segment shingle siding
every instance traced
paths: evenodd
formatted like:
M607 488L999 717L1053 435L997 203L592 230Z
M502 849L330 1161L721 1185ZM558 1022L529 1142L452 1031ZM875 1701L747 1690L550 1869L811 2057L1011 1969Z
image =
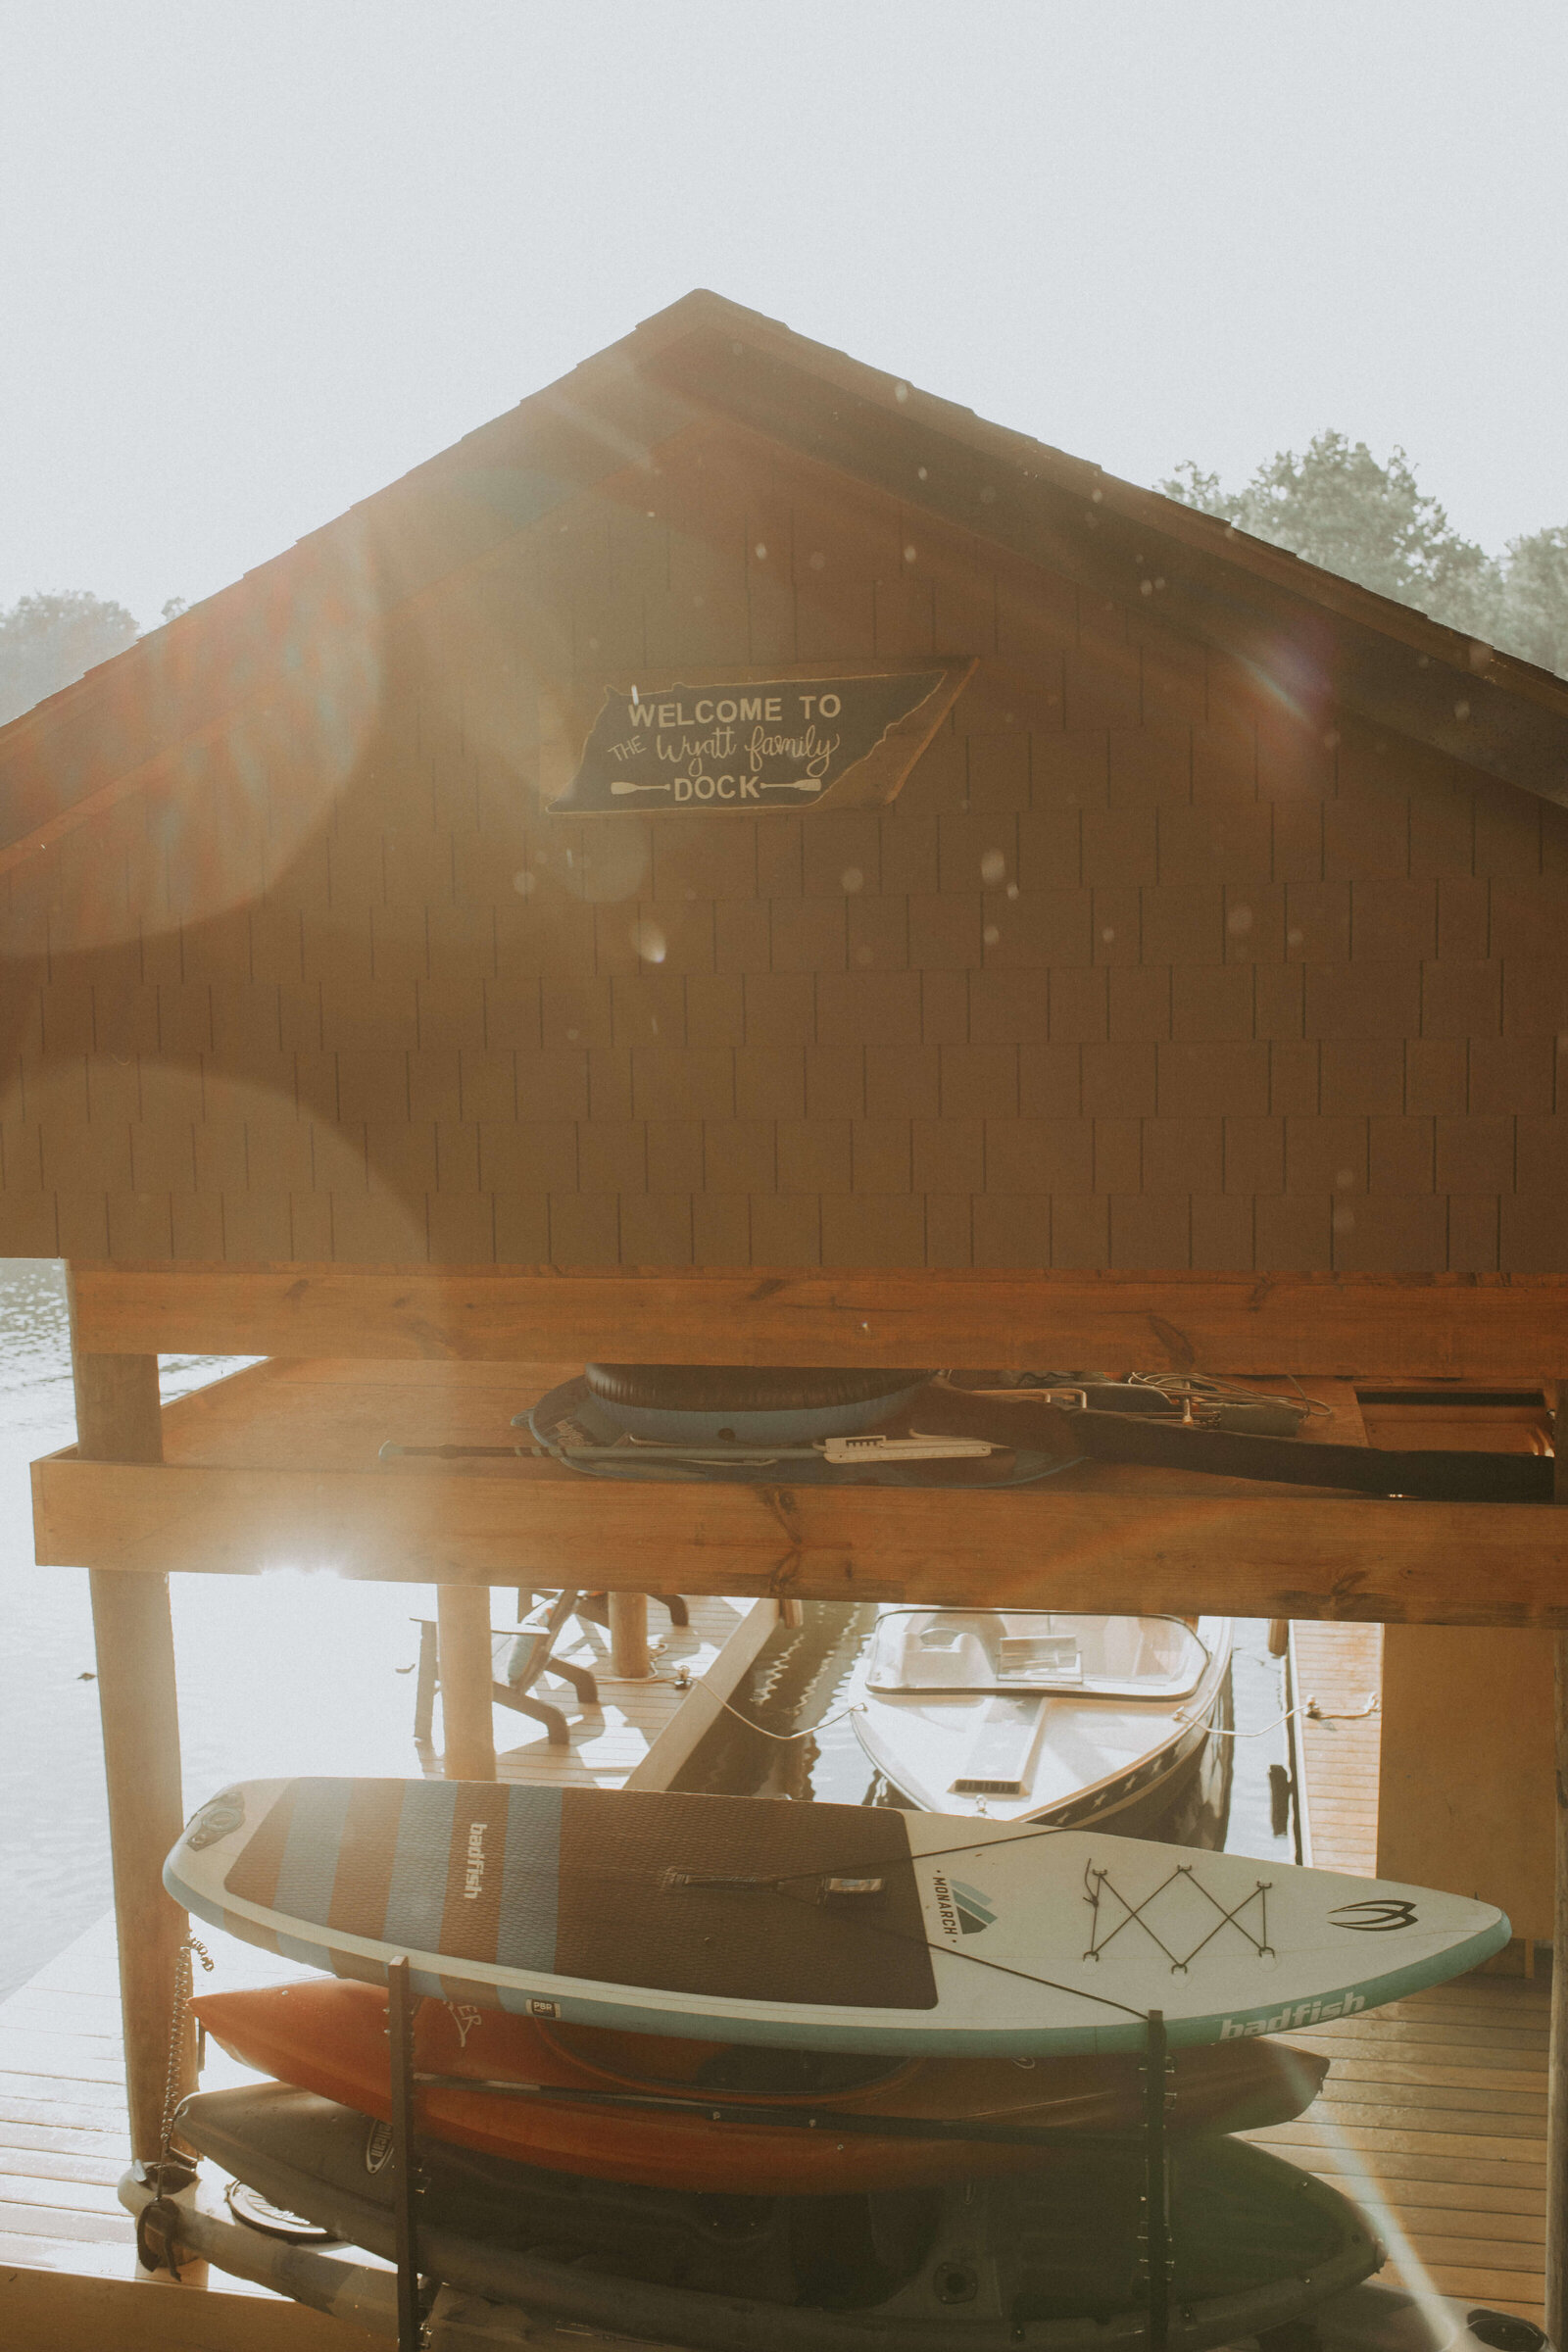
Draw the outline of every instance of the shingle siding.
M1265 681L1162 625L831 472L707 425L552 511L487 560L321 661L321 692L192 740L173 783L122 801L7 876L0 1099L0 1250L24 1254L534 1262L1568 1270L1568 813L1340 710L1295 720ZM569 775L597 673L927 655L977 655L981 666L891 808L566 823L540 812ZM96 789L144 721L123 691L58 730L51 756Z

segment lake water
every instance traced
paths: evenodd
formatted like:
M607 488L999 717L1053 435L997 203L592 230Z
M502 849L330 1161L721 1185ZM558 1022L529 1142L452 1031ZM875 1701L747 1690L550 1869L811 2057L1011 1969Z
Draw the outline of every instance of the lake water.
M112 1899L91 1619L85 1571L33 1565L28 1463L75 1438L63 1268L44 1261L0 1259L0 1997L27 1979L105 1911ZM433 1615L434 1588L359 1583L284 1570L257 1578L179 1576L172 1580L187 1811L230 1779L290 1772L397 1774L418 1769L412 1742L414 1617ZM858 1611L814 1610L812 1640L770 1653L757 1687L769 1722L821 1724L833 1711L853 1658ZM1293 1838L1270 1828L1269 1765L1286 1761L1284 1732L1238 1740L1224 1841L1230 1850L1290 1861ZM1282 1712L1281 1674L1259 1622L1239 1626L1233 1684L1237 1731L1254 1733ZM807 1778L793 1792L858 1803L867 1775L847 1722L805 1743L790 1770ZM738 1739L706 1786L779 1787L780 1751L736 1728ZM237 1368L220 1359L163 1358L165 1399Z
M63 1268L45 1261L0 1259L0 1998L33 1974L108 1909L112 1896L96 1683L92 1626L86 1572L33 1565L28 1462L73 1441L75 1435ZM417 1639L410 1617L433 1615L434 1587L367 1584L285 1571L255 1578L180 1576L172 1579L187 1811L229 1779L284 1772L407 1772L418 1769L412 1740L413 1675ZM166 1400L238 1367L219 1359L164 1358L161 1379Z

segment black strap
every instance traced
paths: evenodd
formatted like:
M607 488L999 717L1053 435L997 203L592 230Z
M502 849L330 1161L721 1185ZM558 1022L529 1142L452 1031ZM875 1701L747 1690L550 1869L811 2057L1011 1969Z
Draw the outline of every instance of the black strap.
M1025 2126L930 2117L883 2116L828 2108L789 2106L692 2094L617 2090L421 2073L414 2077L417 2086L460 2089L531 2102L689 2114L713 2123L762 2125L847 2136L1030 2146L1054 2144L1064 2137L1123 2139L1136 2130L1130 2123L1125 2132L1087 2133L1071 2126Z
M1090 1409L1070 1415L1070 1428L1082 1451L1093 1458L1240 1478L1419 1499L1548 1503L1553 1496L1551 1457L1523 1454L1439 1450L1399 1451L1207 1430L1157 1418Z

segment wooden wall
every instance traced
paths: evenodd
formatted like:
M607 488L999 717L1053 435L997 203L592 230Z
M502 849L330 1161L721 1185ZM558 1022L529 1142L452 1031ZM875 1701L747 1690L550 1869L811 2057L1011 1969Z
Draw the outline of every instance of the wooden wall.
M1553 1636L1512 1629L1390 1625L1384 1635L1382 1740L1378 1803L1377 1875L1474 1895L1507 1911L1516 1936L1550 1942L1553 1938L1554 1835Z
M182 648L255 673L239 719L203 719L164 772L10 872L0 982L0 1251L87 1257L1413 1270L1568 1270L1568 813L1335 710L1300 648L1284 647L1274 681L1250 675L1160 626L1153 579L1114 605L735 429L696 424L389 607L381 501L270 585L245 583L153 642L172 675ZM549 822L539 805L565 781L607 671L668 681L698 665L809 663L932 653L980 655L982 666L894 808L882 812ZM123 775L147 745L102 749L145 648L0 744L0 788L20 790L66 757Z

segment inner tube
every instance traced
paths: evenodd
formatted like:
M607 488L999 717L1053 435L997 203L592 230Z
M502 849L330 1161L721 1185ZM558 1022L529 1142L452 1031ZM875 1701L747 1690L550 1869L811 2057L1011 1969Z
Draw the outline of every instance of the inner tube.
M598 1364L586 1365L584 1377L591 1396L608 1417L630 1436L664 1444L710 1444L730 1438L743 1445L808 1444L819 1438L861 1433L896 1413L908 1403L930 1376L925 1371L721 1366Z

